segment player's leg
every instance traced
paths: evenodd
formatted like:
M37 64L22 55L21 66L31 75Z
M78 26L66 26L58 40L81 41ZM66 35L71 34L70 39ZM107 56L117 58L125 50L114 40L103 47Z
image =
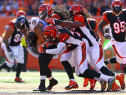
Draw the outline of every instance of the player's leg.
M106 65L109 64L114 64L119 62L116 61L116 57L111 57L110 59L104 60L104 62Z
M5 69L13 67L14 63L14 57L10 57L7 50L6 46L4 42L2 42L1 46L1 50L6 61L1 64L0 69L1 71L1 69Z
M62 53L61 58L60 56L60 61L65 69L66 72L68 76L70 81L69 80L69 85L65 87L65 90L68 90L73 88L77 88L78 86L78 85L75 80L73 73L73 69L69 62L70 62L72 63L73 58L72 60L71 58L73 57L70 58L70 56L72 56L72 51L68 52L66 52ZM68 59L70 59L70 60L69 61L68 63ZM66 49L66 51L67 51L67 50Z
M49 85L47 86L46 90L51 90L53 87L54 86L59 83L58 82L54 77L53 79L51 68L48 64L47 73L46 77L47 77L49 81ZM53 54L51 58L50 56L50 59L47 60L47 63L50 63L51 59L52 61L53 56Z
M24 82L25 81L20 78L20 75L23 67L23 64L24 64L24 51L22 46L20 45L15 47L14 49L15 49L13 52L14 52L14 55L17 63L17 66L16 66L16 78L15 79L16 82ZM17 51L14 51L17 50ZM17 49L16 49L17 48ZM16 52L16 53L15 53ZM18 53L17 53L18 52Z

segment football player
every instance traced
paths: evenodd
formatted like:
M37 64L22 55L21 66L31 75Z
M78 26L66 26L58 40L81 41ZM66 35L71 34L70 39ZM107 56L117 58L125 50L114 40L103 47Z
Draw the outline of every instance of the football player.
M23 48L20 43L23 36L20 32L18 32L15 26L15 23L16 19L13 19L15 20L11 20L9 23L9 26L6 31L5 34L4 39L3 37L3 41L1 45L2 52L6 60L0 67L0 70L4 68L11 67L15 66L14 65L14 59L16 60L18 64L17 63L16 72L16 76L15 81L18 82L23 82L25 81L20 78L20 72L21 74L22 67L24 63L24 53ZM18 11L16 14L16 18L21 17L21 16L26 17L26 13L23 11Z
M121 63L126 64L126 49L124 48L125 46L125 26L126 18L125 20L126 15L124 14L126 14L126 10L121 8L123 8L122 2L119 0L114 0L112 3L111 8L112 6L112 11L107 11L103 13L103 17L101 21L98 26L98 28L101 33L106 39L110 39L111 38L111 41L113 45L112 46L116 53L116 58L118 63ZM121 87L121 89L124 90L125 88L125 84L124 80L125 76L124 74L120 74L120 82L119 80ZM112 36L111 36L107 33L104 33L103 28L103 27L107 25L108 24L110 24Z
M46 17L50 15L51 15L52 11L52 9L49 5L45 4L43 4L39 6L38 11L40 18L36 17L32 17L29 21L29 29L30 31L28 35L27 42L28 46L33 47L38 47L38 51L40 49L40 45L44 43L45 41L45 39L43 35L43 31L44 29L48 24L45 20ZM48 66L48 64L49 64L53 57L53 55L52 54L40 53L39 55L39 59L40 75L40 83L38 88L33 90L34 91L42 91L51 90L53 86L57 84L58 82L57 80L53 78L51 70ZM55 45L48 43L47 44L49 45L44 44L44 46L43 44L44 48L52 48L56 47ZM47 77L49 80L49 84L47 88L45 86L45 78ZM26 23L24 23L24 26L26 26ZM19 20L19 24L21 21L22 20ZM35 33L30 33L30 32L34 32ZM44 73L46 76L43 76ZM47 68L44 67L46 67L47 65ZM20 27L19 29L21 29Z
M75 71L76 75L80 77L84 77L92 79L94 79L94 77L103 79L104 80L107 82L108 82L108 89L107 89L109 92L114 81L114 77L108 76L107 76L103 74L98 73L94 70L88 69L87 56L86 51L87 53L87 49L86 48L88 47L87 40L83 39L77 35L78 34L73 33L67 29L60 26L58 27L57 25L57 27L53 25L50 25L45 28L44 34L45 38L49 41L50 40L54 42L56 45L57 43L57 48L55 49L43 49L41 52L52 54L57 54L61 53L62 49L63 49L69 46L69 44L77 45L73 50L68 53L66 53L66 57L70 57L73 52L74 56L74 62L70 62L71 66L74 67L75 67ZM104 76L104 79L103 77Z
M47 22L53 24L60 25L66 27L73 28L74 30L74 32L78 32L82 38L84 38L88 40L89 45L88 52L90 60L88 60L91 66L96 70L103 73L103 74L111 76L115 76L118 77L116 76L123 78L123 76L117 75L111 71L105 66L104 61L103 53L102 44L98 42L93 31L89 28L91 27L89 26L85 15L86 15L84 10L85 10L83 6L79 5L75 5L71 6L69 10L70 10L70 13L73 21L69 22L71 21L64 21L53 19L54 18L47 19ZM101 90L103 91L105 90L105 86L100 86L102 87ZM120 78L119 79L120 81ZM124 81L123 82L124 84Z

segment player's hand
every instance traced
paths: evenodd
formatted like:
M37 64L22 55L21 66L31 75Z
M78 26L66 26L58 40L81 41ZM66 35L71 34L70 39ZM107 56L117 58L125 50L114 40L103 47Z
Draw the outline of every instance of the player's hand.
M46 22L50 24L55 24L55 18L46 18Z
M111 35L109 33L105 33L104 35L105 39L109 39L107 40L111 39Z

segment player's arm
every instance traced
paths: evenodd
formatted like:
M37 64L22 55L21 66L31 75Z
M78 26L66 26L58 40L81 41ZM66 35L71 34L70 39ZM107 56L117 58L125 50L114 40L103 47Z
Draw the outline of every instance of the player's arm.
M107 25L108 23L109 25L108 21L104 20L103 20L99 23L98 28L99 30L102 35L104 36L104 34L103 27Z
M84 21L84 17L82 15L78 15L74 17L74 21L64 21L58 20L54 18L47 18L46 21L51 24L61 25L61 26L69 28L76 28L82 26L86 25L85 24Z
M6 45L8 48L9 45L8 38L13 34L14 30L14 28L13 27L9 25L8 29L6 30L5 35L3 41Z
M70 21L60 21L62 22L58 25L60 25L64 27L71 28L75 28L86 25L82 22L78 21L72 21L74 22Z
M38 38L37 43L37 44L41 44L45 42L47 40L45 40L42 27L43 27L43 24L39 23L34 27L34 30Z
M59 42L57 46L57 48L53 49L47 49L43 52L50 54L60 54L60 52L65 48L66 44L63 42Z
M98 33L98 29L95 29L94 32L96 36L97 39L100 39L100 35Z

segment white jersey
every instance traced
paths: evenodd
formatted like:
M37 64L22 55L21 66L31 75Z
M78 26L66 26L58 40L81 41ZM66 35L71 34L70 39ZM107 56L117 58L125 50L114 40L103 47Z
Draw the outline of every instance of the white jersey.
M29 23L30 31L34 31L34 27L39 23L42 23L44 25L42 29L43 29L49 24L45 21L40 19L41 18L36 17L32 17L30 20L30 25Z

